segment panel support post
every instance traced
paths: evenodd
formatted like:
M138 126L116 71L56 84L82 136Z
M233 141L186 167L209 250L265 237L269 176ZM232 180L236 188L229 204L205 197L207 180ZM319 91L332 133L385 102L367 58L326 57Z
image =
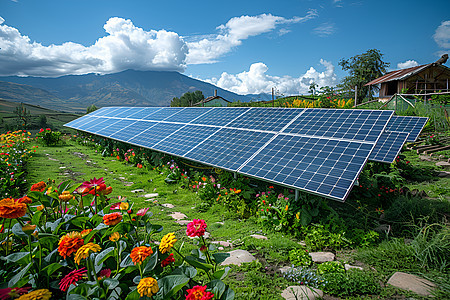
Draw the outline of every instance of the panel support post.
M295 189L295 201L297 202L298 201L299 193L298 189Z
M237 173L234 173L234 179L237 180Z

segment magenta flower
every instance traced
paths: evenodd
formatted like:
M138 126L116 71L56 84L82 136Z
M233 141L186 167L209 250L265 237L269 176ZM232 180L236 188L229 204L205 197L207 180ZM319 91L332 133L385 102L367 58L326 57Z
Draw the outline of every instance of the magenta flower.
M147 213L150 208L143 208L139 210L138 211L136 214L138 216L143 216Z
M112 204L110 208L110 210L113 210L120 209L120 203L122 202L119 202Z
M109 269L103 269L99 272L98 277L99 281L100 280L104 278L110 278L111 274L111 270Z
M187 225L187 227L186 234L190 237L194 237L198 236L199 237L204 235L207 225L203 219L195 219Z
M61 291L66 292L71 284L74 284L84 276L85 276L87 271L86 268L80 268L82 269L72 271L68 274L61 280L59 285Z
M85 181L80 187L81 188L86 188L91 189L95 187L102 185L100 184L105 184L103 177L98 179L96 179L95 177L89 181Z
M20 288L10 288L0 289L0 300L13 299L18 298L20 295L27 294L31 288L32 287L24 287Z

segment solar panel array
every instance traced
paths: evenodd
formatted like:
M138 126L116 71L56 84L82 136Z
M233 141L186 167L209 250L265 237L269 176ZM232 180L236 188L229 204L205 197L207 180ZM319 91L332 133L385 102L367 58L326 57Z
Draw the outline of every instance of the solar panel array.
M194 161L320 195L344 202L368 158L378 161L387 161L396 156L406 138L405 133L387 132L393 111L320 109L254 108L243 107L229 108L216 107L212 108L149 107L145 108L115 107L106 107L68 123L65 126L162 152ZM393 131L398 123L403 125L401 117L391 127ZM413 120L409 120L407 124L413 124Z

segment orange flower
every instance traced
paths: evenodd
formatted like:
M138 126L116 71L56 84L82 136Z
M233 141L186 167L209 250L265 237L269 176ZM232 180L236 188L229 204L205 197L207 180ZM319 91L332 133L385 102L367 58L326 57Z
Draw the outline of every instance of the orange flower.
M0 217L2 218L15 219L23 216L26 214L27 206L25 203L20 203L16 201L12 198L7 198L0 200Z
M103 216L103 220L105 225L109 225L113 226L121 222L122 218L122 217L121 213L117 212L109 214L107 214Z
M138 263L140 264L141 263L149 256L153 254L153 249L152 251L151 247L143 246L139 246L141 247L136 247L132 249L130 256L135 265Z
M59 199L64 202L67 202L75 198L74 197L69 191L63 191L61 195L58 196Z
M42 192L44 191L46 187L46 183L42 181L32 185L31 190L32 191L37 191Z
M42 205L40 205L35 208L39 211L42 211L44 208L44 206Z
M70 256L77 251L80 247L84 245L84 241L80 232L71 232L60 238L59 244L58 251L61 256L65 259Z
M32 200L27 196L25 196L16 200L20 203L22 203L31 204L32 202Z
M82 230L80 234L83 239L86 235L87 235L93 230L91 229L86 229Z
M108 187L100 193L103 195L107 195L111 194L112 190L112 188L113 187L109 186Z

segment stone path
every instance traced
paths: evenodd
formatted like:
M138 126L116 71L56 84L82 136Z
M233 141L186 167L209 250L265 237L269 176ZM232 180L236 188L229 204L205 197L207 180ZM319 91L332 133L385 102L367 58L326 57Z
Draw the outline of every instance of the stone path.
M220 265L235 265L239 266L243 263L247 263L256 260L256 259L252 254L245 250L243 250L237 249L239 250L235 250L228 252L231 255L223 261Z
M303 285L301 286L290 286L283 291L281 295L284 299L289 300L304 300L302 299L308 300L321 299L323 296L323 291L322 291L318 289Z
M256 239L266 240L269 239L265 236L256 234L254 234L250 235L250 236Z
M335 256L333 253L329 252L310 252L309 254L311 257L313 262L317 263L321 263L329 261L333 261L335 260Z
M433 283L429 281L418 276L402 272L395 272L390 278L387 283L398 288L406 290L411 291L419 295L427 297L432 297L431 291L436 287Z
M187 218L188 217L184 214L180 212L173 212L173 213L168 216L170 216L176 220L179 221Z

